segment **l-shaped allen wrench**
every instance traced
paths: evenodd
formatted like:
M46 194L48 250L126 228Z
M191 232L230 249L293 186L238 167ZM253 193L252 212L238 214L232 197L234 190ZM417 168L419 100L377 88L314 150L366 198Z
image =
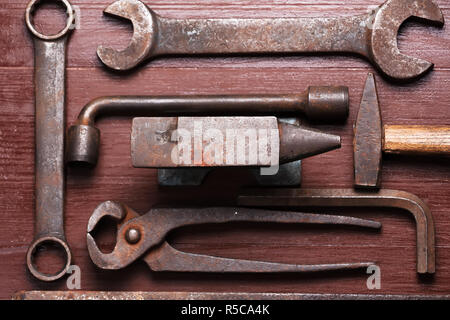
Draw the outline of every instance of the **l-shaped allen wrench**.
M378 191L362 191L350 189L248 189L239 196L237 203L239 206L273 208L282 207L386 207L403 209L413 215L416 223L417 237L417 272L421 274L433 274L435 271L435 231L433 219L430 209L421 199L411 193L395 190L382 189Z

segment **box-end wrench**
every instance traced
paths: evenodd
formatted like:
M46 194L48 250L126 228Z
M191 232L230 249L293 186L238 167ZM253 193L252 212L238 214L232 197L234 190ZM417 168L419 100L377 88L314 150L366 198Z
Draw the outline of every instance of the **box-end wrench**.
M65 66L66 44L74 24L75 14L71 4L66 0L60 0L65 6L67 10L67 24L59 33L52 35L43 35L35 29L32 20L32 14L40 0L31 0L27 7L25 14L26 25L33 36L35 69L35 149L35 193L36 201L35 234L34 239L27 252L27 266L32 275L43 281L54 281L65 275L71 263L71 253L65 237L63 224L64 212L64 189L65 185L64 168L64 144ZM53 245L65 253L65 266L55 274L47 274L39 271L34 261L36 250L48 244Z
M119 51L109 47L99 46L97 53L102 62L111 68L118 70L129 70L145 60L161 55L184 54L191 55L195 54L268 53L310 53L341 52L358 54L366 58L382 71L388 77L400 80L416 78L431 68L433 64L427 61L405 55L400 52L397 45L397 35L399 28L404 21L412 16L428 20L439 26L444 25L444 18L440 9L432 0L389 0L368 14L347 17L329 18L265 18L253 19L237 18L215 19L174 19L162 17L156 14L143 3L137 0L120 0L114 2L103 11L107 14L124 18L132 21L134 32L130 44L126 49Z

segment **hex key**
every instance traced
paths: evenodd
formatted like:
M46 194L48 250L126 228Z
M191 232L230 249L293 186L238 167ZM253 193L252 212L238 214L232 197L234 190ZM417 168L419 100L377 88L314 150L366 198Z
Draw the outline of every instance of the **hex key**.
M237 204L241 206L262 207L338 207L387 207L404 209L413 215L416 223L417 235L417 272L421 274L427 273L432 275L435 271L435 234L433 218L429 207L419 198L411 193L395 190L382 189L376 192L359 191L351 189L248 189L238 197Z

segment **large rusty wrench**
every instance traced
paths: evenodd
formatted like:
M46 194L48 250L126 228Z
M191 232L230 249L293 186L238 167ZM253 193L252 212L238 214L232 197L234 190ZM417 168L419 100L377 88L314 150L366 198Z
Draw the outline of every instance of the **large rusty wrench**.
M32 0L27 6L25 15L26 25L33 36L35 51L35 108L36 112L35 143L35 183L36 211L35 234L34 239L27 252L27 265L30 272L37 278L43 281L53 281L65 275L71 263L71 253L65 238L63 222L64 216L64 189L65 185L64 168L64 144L65 66L66 44L73 26L75 17L73 8L67 0L61 0L66 7L68 19L65 28L55 35L43 35L36 30L33 25L31 15L37 4L40 0ZM66 260L63 269L54 274L46 274L39 271L34 262L34 255L37 249L45 244L51 244L64 251Z
M256 189L246 191L238 197L238 205L254 207L386 207L402 209L413 215L416 223L417 237L417 272L422 274L425 273L433 274L435 271L435 234L433 218L429 207L419 198L411 193L395 190L382 189L376 192L370 192L356 191L352 189Z
M183 54L191 55L196 54L268 53L295 52L299 53L330 52L342 52L358 54L365 57L381 70L387 76L394 79L409 79L417 77L431 68L433 64L427 61L401 54L397 45L397 37L398 29L405 20L412 16L428 20L440 26L444 25L444 18L438 6L431 0L389 0L368 14L347 17L329 18L282 18L248 19L239 18L229 19L172 19L159 16L139 0L118 0L107 7L104 12L111 15L128 19L133 23L134 32L130 44L126 49L119 51L109 47L99 46L97 53L102 62L111 68L118 70L127 70L133 68L144 60L162 55Z

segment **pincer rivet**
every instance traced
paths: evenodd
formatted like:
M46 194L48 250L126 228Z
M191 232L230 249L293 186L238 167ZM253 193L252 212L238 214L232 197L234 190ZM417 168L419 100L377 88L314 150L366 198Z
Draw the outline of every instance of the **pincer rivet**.
M125 237L128 243L133 244L137 243L141 239L141 235L140 231L134 228L131 228L126 231Z

